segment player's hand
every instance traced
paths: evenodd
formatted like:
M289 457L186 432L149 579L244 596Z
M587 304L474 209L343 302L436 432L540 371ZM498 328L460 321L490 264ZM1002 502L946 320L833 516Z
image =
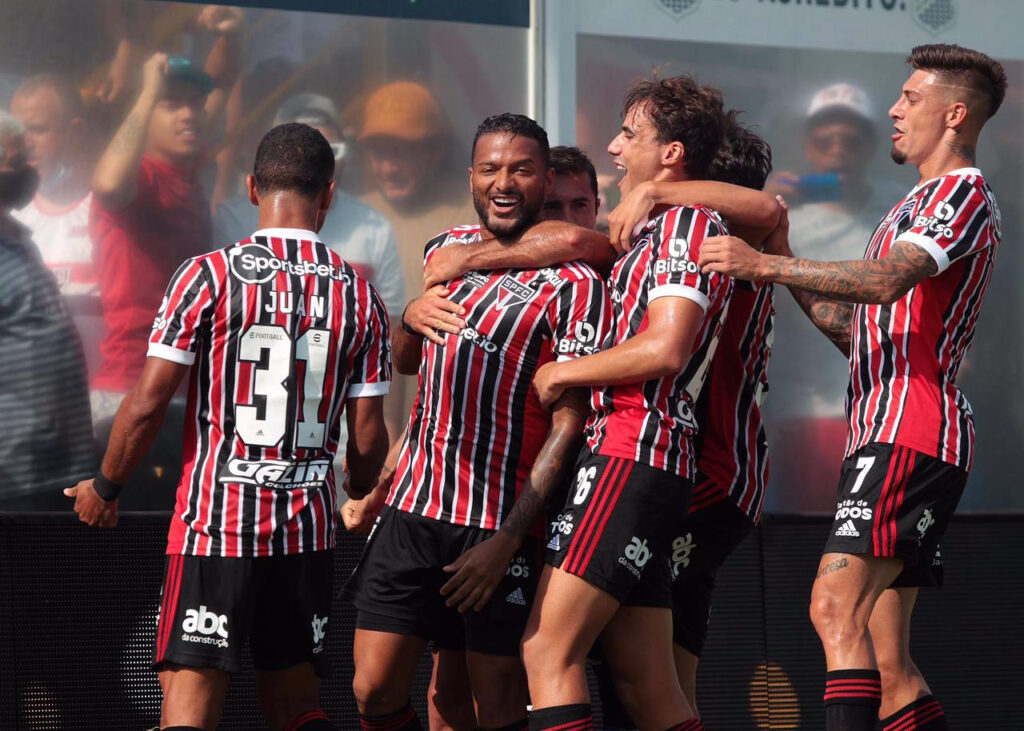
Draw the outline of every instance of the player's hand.
M116 526L118 521L118 500L108 502L103 500L96 492L93 486L93 478L79 482L76 486L63 490L65 496L75 498L74 509L81 521L93 527L112 528Z
M521 544L519 540L500 530L492 536L469 549L451 564L442 568L445 572L455 574L441 589L441 594L447 597L446 605L464 613L470 610L479 611L484 608L507 571L511 561Z
M143 92L151 95L155 98L159 98L162 94L166 83L166 76L169 69L169 62L168 55L164 53L157 53L152 56L143 64L142 71L142 84Z
M386 466L382 471L375 489L363 497L352 496L345 502L340 511L342 522L347 531L356 535L367 535L370 531L383 506L394 479L395 470ZM349 485L346 479L345 488Z
M653 183L645 182L632 189L608 216L609 232L609 238L613 247L620 253L626 253L631 250L633 243L635 230L646 222L655 204L653 196Z
M210 5L203 8L196 19L200 26L219 35L227 35L237 32L242 25L243 17L241 8L214 5Z
M765 241L763 245L763 252L767 254L792 257L793 255L789 245L789 233L788 206L783 196L779 195L775 197L780 204L781 210L778 224Z
M96 91L96 97L101 103L111 104L117 101L128 87L132 75L133 47L129 41L125 40L120 43L107 71L106 75Z
M439 285L431 288L408 305L403 316L406 325L436 344L443 345L445 340L438 332L457 334L465 327L466 323L461 316L465 314L465 309L458 304L447 299L450 292L446 287Z
M549 409L559 399L566 389L558 380L562 366L559 362L549 362L539 368L534 377L533 384L542 406Z
M762 267L765 256L751 247L741 239L731 236L716 236L705 239L701 245L698 263L704 273L719 272L743 280L751 281L765 278Z
M469 269L465 262L465 256L468 247L456 245L440 247L432 254L424 269L424 289L428 290L436 285L455 279L466 273Z
M795 173L787 171L781 171L771 176L770 176L765 185L763 191L771 195L784 196L796 202L799 198L798 187L797 187L800 176Z

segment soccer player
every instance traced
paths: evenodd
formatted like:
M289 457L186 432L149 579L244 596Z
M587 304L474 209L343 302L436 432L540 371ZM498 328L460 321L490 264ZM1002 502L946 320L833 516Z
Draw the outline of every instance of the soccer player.
M250 642L263 710L272 729L320 730L332 728L319 706L319 678L328 670L325 649L331 598L334 497L332 464L343 410L349 425L347 490L358 497L372 489L388 447L381 403L391 376L386 310L375 290L317 236L332 199L334 156L324 137L307 125L286 123L271 130L261 141L247 185L252 203L259 206L259 230L235 245L187 260L173 277L155 321L143 374L119 409L99 474L67 490L82 521L107 528L117 524L117 493L157 432L167 405L183 377L191 371L184 465L169 535L167 568L154 658L164 693L161 729L215 729L230 675L239 669L242 644Z
M410 303L394 336L395 363L403 373L419 372L419 389L391 491L349 587L358 611L354 650L354 687L364 730L385 731L422 728L408 701L417 661L429 639L442 648L464 648L481 729L526 729L527 689L518 651L538 578L538 541L546 499L561 480L578 443L587 409L584 393L569 391L547 413L529 386L538 368L558 358L570 359L593 351L605 329L607 297L600 275L583 263L545 268L478 270L444 283L459 316L436 310L432 291ZM426 244L425 260L444 247L476 247L482 238L510 240L537 220L551 176L547 135L534 121L520 115L504 114L488 118L478 127L473 146L470 184L480 224L451 229ZM437 311L444 319L425 314Z
M1001 236L998 207L974 158L979 132L1003 102L1007 81L1001 65L982 53L953 45L937 44L914 47L907 61L913 69L889 115L893 119L892 158L899 164L910 163L918 168L919 183L881 220L861 261L820 262L794 258L786 245L779 254L760 253L731 238L706 242L699 261L704 271L786 284L809 317L851 360L847 408L850 426L838 492L837 512L812 591L811 617L825 650L827 669L825 700L828 731L874 729L878 714L888 729L946 729L943 711L909 654L909 623L919 587L940 579L931 569L938 545L964 488L973 455L974 430L971 409L955 380L971 342Z

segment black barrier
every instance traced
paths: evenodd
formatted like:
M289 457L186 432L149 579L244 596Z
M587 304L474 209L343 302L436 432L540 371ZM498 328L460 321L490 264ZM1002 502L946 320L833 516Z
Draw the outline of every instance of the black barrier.
M78 525L71 514L0 515L0 729L143 729L157 724L160 692L150 667L167 520L166 514L124 514L116 531L96 531ZM747 539L721 570L698 690L700 712L710 730L822 729L823 657L807 616L809 588L829 521L825 518L773 516ZM943 544L948 588L921 592L912 641L914 655L956 728L989 731L1020 729L1020 704L1016 689L1024 685L1024 641L1019 608L1024 597L1024 575L1015 563L1024 548L1024 515L969 515L956 518ZM329 620L329 653L335 673L323 686L324 707L340 729L358 729L351 691L351 639L354 611L339 600ZM232 680L220 729L264 729L257 707L249 657L244 671ZM345 537L338 546L336 588L354 565L362 541ZM424 661L413 693L422 713L428 674Z

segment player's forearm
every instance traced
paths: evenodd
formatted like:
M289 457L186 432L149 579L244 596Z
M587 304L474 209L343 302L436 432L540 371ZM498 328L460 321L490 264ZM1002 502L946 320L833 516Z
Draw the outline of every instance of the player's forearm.
M532 226L518 236L501 240L488 239L467 248L466 261L468 269L541 268L576 260L583 260L598 268L607 268L614 262L616 255L607 237L599 232L562 221L545 221Z
M790 293L810 320L845 356L849 355L852 330L852 321L853 305L831 299L797 288L789 288Z
M879 260L857 260L826 262L779 256L763 255L757 279L764 279L790 287L794 287L829 298L846 302L869 304L890 304L904 295L914 283L913 277L909 277L907 267L887 257Z
M755 230L765 236L773 230L778 223L782 208L774 197L761 191L716 181L659 181L644 184L651 186L650 195L655 205L680 205L691 206L700 205L715 210L732 225L736 225Z
M382 418L363 425L357 432L350 434L346 454L346 464L352 491L364 494L370 494L377 485L378 479L388 453L389 444L386 426Z
M155 439L163 422L169 399L157 398L147 398L137 395L137 389L129 393L122 402L114 418L106 452L101 465L101 472L110 481L117 484L125 484Z
M693 332L685 343L679 343L649 328L620 344L597 353L565 361L560 364L558 382L563 388L592 387L638 383L679 373L685 366L691 353Z
M414 375L418 373L422 352L423 337L418 334L408 332L400 325L392 331L392 358L394 367L401 375Z
M499 528L520 542L525 538L531 528L543 515L552 495L566 479L579 448L583 427L588 411L585 391L576 390L565 393L556 404L553 412L551 428L547 438L535 460L528 479L510 512Z
M147 139L149 122L158 99L156 92L145 87L97 163L92 178L92 190L111 209L128 203L135 191L136 179Z

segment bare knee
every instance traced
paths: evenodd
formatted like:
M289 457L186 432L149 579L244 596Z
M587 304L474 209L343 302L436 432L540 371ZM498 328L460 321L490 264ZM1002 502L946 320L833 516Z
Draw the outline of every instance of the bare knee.
M285 671L257 672L257 686L261 708L270 728L274 730L285 729L296 718L302 714L320 708L320 691L319 680L310 666L302 665Z
M812 594L810 608L810 618L822 642L827 645L837 646L862 640L867 633L867 617L858 617L854 606L829 588L819 583L815 584Z
M470 668L473 695L476 702L478 721L481 727L501 727L524 719L529 698L524 670L518 658L489 656L483 657L477 655L472 658Z

